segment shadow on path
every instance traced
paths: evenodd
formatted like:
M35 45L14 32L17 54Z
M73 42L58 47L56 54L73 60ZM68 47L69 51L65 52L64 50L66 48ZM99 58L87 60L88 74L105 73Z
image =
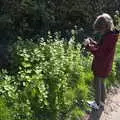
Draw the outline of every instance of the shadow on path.
M87 118L83 120L100 120L101 115L104 110L104 108L102 108L98 110L94 110L94 109L89 113Z

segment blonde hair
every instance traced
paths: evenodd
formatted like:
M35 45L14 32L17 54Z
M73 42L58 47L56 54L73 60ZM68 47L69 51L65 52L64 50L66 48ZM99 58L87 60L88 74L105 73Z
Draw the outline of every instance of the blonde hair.
M112 18L109 14L105 13L103 13L103 14L98 16L95 21L93 25L93 28L98 31L101 30L102 30L103 27L106 27L106 31L108 31L113 30L114 26Z

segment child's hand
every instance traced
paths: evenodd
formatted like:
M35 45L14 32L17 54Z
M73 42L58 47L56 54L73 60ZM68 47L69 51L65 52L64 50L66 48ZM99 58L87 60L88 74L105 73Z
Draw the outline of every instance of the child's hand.
M86 38L83 43L85 47L86 46L89 44L90 44L90 39L88 38Z

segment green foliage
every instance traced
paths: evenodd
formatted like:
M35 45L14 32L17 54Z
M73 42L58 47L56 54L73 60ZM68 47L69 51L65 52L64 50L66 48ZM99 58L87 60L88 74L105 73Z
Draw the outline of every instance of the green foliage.
M89 89L88 84L92 78L90 66L90 59L92 58L87 59L81 54L80 47L79 43L75 48L75 45L73 39L66 45L63 40L59 41L57 35L53 41L50 35L48 41L46 42L42 39L40 43L37 44L32 42L31 40L23 40L19 37L17 42L13 45L11 50L12 56L12 65L9 72L1 70L1 82L0 87L1 95L6 101L6 107L12 111L9 112L13 120L59 120L63 119L65 120L71 116L75 115L71 120L83 115L87 107L86 102L89 97ZM88 75L87 77L86 72ZM77 113L74 112L77 111Z
M53 38L49 31L49 35L46 43L42 37L40 40L42 42L35 43L31 40L23 40L20 36L11 48L12 58L11 62L12 64L7 72L6 70L0 70L0 105L2 108L0 114L4 120L8 119L9 120L68 120L74 120L81 119L87 109L89 109L86 103L87 99L93 99L93 89L92 82L93 76L91 72L91 64L92 58L88 52L88 56L83 56L83 51L81 51L81 45L75 43L75 37L73 36L67 44L64 40L60 40L58 34ZM118 72L116 72L116 62L113 66L113 71L107 83L108 88L109 87L118 81ZM5 115L1 112L6 111Z
M0 97L0 120L12 120L10 114L10 108L9 110L7 106L6 108L6 104L4 99Z
M6 0L1 0L0 3L0 37L3 44L9 44L14 41L15 41L17 36L19 35L25 38L32 38L36 39L36 37L40 35L45 37L47 36L47 32L48 30L52 30L52 32L58 31L62 31L64 38L65 29L70 29L74 27L76 25L80 28L82 27L87 29L90 32L92 31L87 28L89 28L93 27L90 25L94 23L93 22L97 15L101 14L102 12L106 12L111 14L113 16L116 10L119 10L120 4L119 0L111 1L113 0L96 0L98 1L92 0L73 0L75 1L67 0L10 0L12 1Z
M117 43L116 55L115 59L116 63L116 78L118 82L119 83L120 83L119 78L120 80L120 40L119 42L120 38Z
M117 84L118 82L118 80L116 76L117 76L117 72L115 71L117 71L116 67L117 67L115 62L113 62L112 72L111 72L109 76L106 80L105 82L106 86L108 89L113 86Z
M73 0L75 1L67 0L27 0L0 0L0 32L1 44L6 45L15 41L14 45L9 47L12 54L10 61L12 65L8 70L0 70L0 119L3 120L69 120L74 120L81 119L85 112L87 108L86 101L93 98L93 93L92 82L93 76L91 72L91 66L92 56L86 56L88 57L83 56L83 51L80 50L81 46L78 42L82 40L78 34L78 30L80 26L88 28L91 24L96 16L97 15L103 12L107 12L113 15L115 10L119 8L120 4L118 0L114 1L98 0L99 1L87 0ZM57 33L52 37L49 32L48 36L44 39L38 37L42 36L46 36L49 29L53 31L67 29L71 29L74 25L78 25L79 27L74 31L69 32L64 30L63 35L65 32L69 33L68 38L72 37L68 43L61 40ZM120 65L119 57L116 56L116 60L113 66L113 70L107 82L108 87L114 84L119 81L120 77L119 73ZM119 22L119 13L118 16L115 16L116 24L120 23ZM24 38L29 38L22 40L19 36L16 42L16 38L18 35ZM37 44L33 42L30 38L33 38L33 40L38 40ZM117 54L120 56L120 52L118 48ZM77 35L78 39L74 39Z

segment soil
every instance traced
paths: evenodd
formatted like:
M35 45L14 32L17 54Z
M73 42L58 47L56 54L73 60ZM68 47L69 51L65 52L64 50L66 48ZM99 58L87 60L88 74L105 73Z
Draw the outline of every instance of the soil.
M106 99L104 108L101 108L101 109L97 111L93 110L88 114L87 114L83 120L120 120L120 88L116 87L112 88L110 88L112 89L108 92L107 97Z

